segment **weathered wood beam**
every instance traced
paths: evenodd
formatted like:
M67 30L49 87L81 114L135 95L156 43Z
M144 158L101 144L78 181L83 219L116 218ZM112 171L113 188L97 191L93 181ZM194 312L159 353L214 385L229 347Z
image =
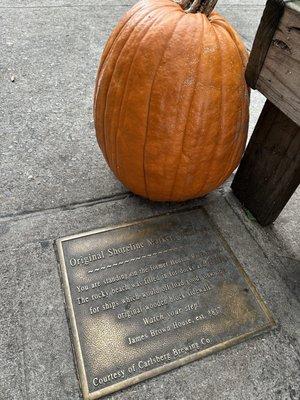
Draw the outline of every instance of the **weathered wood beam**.
M269 101L267 100L235 177L232 184L232 189L235 195L241 202L254 216L261 225L267 225L273 222L277 217L293 193L296 189L300 182L300 127Z
M290 118L300 126L300 1L293 1L284 2L277 0L268 0L259 28L257 32L246 73L246 78L248 83L252 88L257 89Z

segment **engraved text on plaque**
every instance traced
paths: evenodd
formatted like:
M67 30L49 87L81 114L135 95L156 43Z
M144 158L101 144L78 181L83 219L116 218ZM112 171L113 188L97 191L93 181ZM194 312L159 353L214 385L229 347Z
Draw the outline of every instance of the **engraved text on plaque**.
M226 243L203 209L196 209L152 218L120 226L103 229L61 239L57 241L61 262L61 272L80 383L85 399L94 399L232 345L273 325L272 317Z

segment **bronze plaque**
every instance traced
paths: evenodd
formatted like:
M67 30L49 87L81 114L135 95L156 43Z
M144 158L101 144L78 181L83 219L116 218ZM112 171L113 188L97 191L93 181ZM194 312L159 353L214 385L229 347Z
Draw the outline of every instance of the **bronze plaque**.
M61 273L77 368L84 399L95 399L230 346L273 326L274 322L272 316L220 233L202 208L174 213L118 226L110 227L64 238L57 241L61 264Z

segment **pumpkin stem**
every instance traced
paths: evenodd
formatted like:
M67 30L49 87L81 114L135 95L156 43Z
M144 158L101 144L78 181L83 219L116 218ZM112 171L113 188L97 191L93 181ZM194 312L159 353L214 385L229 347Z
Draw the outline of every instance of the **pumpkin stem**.
M205 14L208 17L214 8L218 0L174 0L179 3L186 13L196 13L200 12Z

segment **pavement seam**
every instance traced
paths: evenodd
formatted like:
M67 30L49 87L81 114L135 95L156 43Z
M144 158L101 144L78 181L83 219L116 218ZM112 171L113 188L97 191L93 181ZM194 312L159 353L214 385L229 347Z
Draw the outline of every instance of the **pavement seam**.
M111 4L81 4L73 5L63 4L61 5L42 5L22 6L0 6L0 9L39 9L60 8L81 8L85 7L89 8L94 7L100 7L98 6L105 7L110 7L111 9ZM120 8L127 7L132 7L133 4L117 4L119 5L114 5L114 7L122 7Z
M93 7L107 7L111 8L113 4L98 4L94 3L96 4L78 4L70 5L72 4L50 5L39 5L17 6L0 6L0 9L28 9L59 8L72 8ZM237 4L224 4L220 7L218 8L225 7L248 7L247 3L243 4L235 3ZM113 7L131 7L135 4L131 3L133 4L123 4L113 5ZM251 7L259 7L263 8L263 4L251 4Z
M21 219L35 215L41 214L49 212L64 211L70 211L78 208L85 207L89 207L95 205L112 201L122 200L128 197L132 197L135 195L128 191L124 191L126 192L119 193L109 196L103 197L96 199L87 200L80 202L76 202L48 208L35 210L25 210L18 213L13 213L0 215L0 223L3 222L17 221Z

